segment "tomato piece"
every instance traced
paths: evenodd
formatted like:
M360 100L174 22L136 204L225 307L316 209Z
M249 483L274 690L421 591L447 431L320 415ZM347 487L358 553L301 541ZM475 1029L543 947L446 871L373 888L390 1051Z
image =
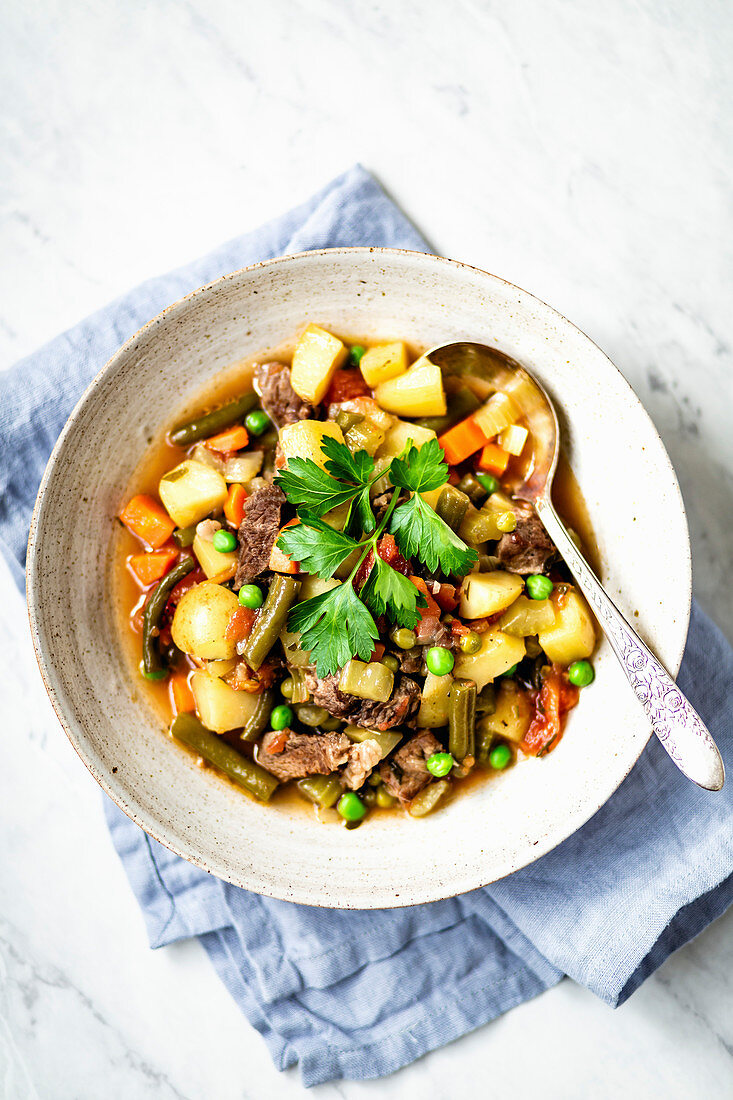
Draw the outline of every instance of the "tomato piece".
M353 367L352 369L337 369L334 373L328 390L324 398L325 404L339 403L363 396L369 396L371 392L359 370Z

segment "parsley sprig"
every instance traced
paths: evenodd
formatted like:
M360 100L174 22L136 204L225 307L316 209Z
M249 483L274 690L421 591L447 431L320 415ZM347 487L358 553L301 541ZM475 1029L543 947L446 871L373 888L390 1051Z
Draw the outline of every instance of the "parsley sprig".
M419 495L447 483L448 467L437 439L430 439L418 449L411 441L387 468L374 472L374 460L363 450L352 453L344 444L328 436L322 443L326 470L310 459L291 458L275 480L295 508L301 522L284 528L276 544L306 571L328 580L353 554L354 564L345 582L332 590L297 604L289 616L289 630L300 633L303 648L310 651L319 677L336 671L353 657L368 659L379 636L374 617L384 616L397 625L412 628L420 621L420 609L428 605L423 595L413 583L378 555L379 538L388 530L393 535L401 553L422 563L432 573L463 576L476 562L476 552L468 547ZM378 522L369 497L373 484L386 475L392 489L391 500ZM342 531L332 526L322 517L342 506L348 506ZM352 582L370 553L373 559L366 580L358 595Z

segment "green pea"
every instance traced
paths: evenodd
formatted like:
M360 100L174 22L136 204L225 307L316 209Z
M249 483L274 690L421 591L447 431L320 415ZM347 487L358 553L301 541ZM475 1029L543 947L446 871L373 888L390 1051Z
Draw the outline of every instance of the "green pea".
M416 636L414 631L404 628L399 628L392 631L390 636L392 641L400 648L405 650L413 648L416 643Z
M361 345L352 345L349 352L349 357L353 365L358 366L362 358L366 351L365 347Z
M367 781L368 785L372 787L378 787L383 784L380 776L378 772L374 771L369 777Z
M213 536L213 543L214 547L218 552L227 553L236 549L237 545L237 539L233 533L224 529L218 529Z
M432 647L427 650L426 657L426 663L429 671L437 676L442 676L451 672L455 663L455 659L453 653L448 649L444 647Z
M281 704L273 708L270 714L270 725L273 730L281 730L290 727L293 720L293 711L291 707L285 704Z
M140 662L139 668L143 677L151 681L158 681L164 679L168 676L168 671L166 668L162 668L155 670L145 671L143 662Z
M568 669L568 680L575 686L582 688L591 684L595 677L593 668L589 661L585 660L579 660L572 663Z
M469 655L473 655L480 650L482 643L480 635L475 631L471 630L461 636L459 642L459 647L462 653Z
M474 475L477 480L490 495L499 489L499 482L496 478L489 474L481 473L478 472Z
M262 591L257 584L247 584L240 588L238 594L238 601L241 606L253 609L257 609L262 605L264 598Z
M511 748L504 744L499 744L490 751L489 756L489 763L491 767L496 770L502 770L510 763L512 756Z
M292 698L294 691L294 684L292 678L289 677L284 679L280 685L280 693L286 698Z
M347 791L339 798L336 808L339 814L343 817L346 822L358 822L366 815L367 808L357 794L351 791Z
M261 436L270 425L270 420L266 413L260 409L256 409L247 414L245 421L245 425L249 433L255 436Z
M382 657L381 663L382 663L393 672L397 672L400 667L400 661L394 654L387 654Z
M503 533L509 533L515 530L516 526L516 517L513 512L503 512L496 515L496 526L499 531Z
M376 791L376 804L381 809L386 809L390 808L395 804L396 800L388 791L384 785L380 785Z
M438 779L448 775L455 763L451 754L446 752L433 753L426 761L426 766L429 772Z
M552 581L546 576L539 574L527 576L525 583L528 595L535 600L542 600L548 598L552 592L554 586Z
M501 675L505 677L511 677L516 671L519 663L516 663L508 669L503 673Z

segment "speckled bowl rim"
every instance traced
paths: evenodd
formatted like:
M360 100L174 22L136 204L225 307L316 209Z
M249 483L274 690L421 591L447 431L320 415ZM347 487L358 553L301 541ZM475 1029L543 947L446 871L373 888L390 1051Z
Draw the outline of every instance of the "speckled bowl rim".
M122 345L96 374L75 405L52 451L40 485L31 520L27 549L26 588L28 613L33 646L45 689L58 719L74 749L101 788L129 818L156 841L194 865L243 889L252 889L251 882L213 866L197 852L189 850L165 830L163 823L156 819L151 820L128 805L118 790L98 771L92 754L85 750L85 738L77 733L75 716L66 712L64 701L55 690L51 673L52 660L46 656L42 642L36 597L35 554L44 504L65 439L104 377L141 337L186 308L191 301L212 291L215 287L249 273L309 257L323 257L357 253L376 254L383 257L416 256L439 265L447 265L485 276L530 300L585 338L603 357L622 382L629 400L638 407L648 422L650 433L659 444L659 456L678 505L686 536L681 550L685 565L684 614L680 614L678 638L667 641L674 657L667 662L668 671L676 677L682 661L688 632L692 598L692 560L686 509L675 471L660 435L642 402L618 367L586 333L548 303L513 283L481 268L455 260L413 250L367 246L308 250L258 262L225 274L190 292L155 315ZM547 837L535 844L527 859L515 861L500 874L493 875L482 882L457 881L447 893L444 889L423 898L401 897L389 906L395 908L453 897L496 881L536 861L574 834L603 806L625 780L644 750L652 733L650 727L648 738L640 743L638 753L621 775L614 776L607 794L583 816L579 814L569 832ZM314 895L295 899L277 890L258 885L258 891L264 895L332 909L334 904ZM339 908L359 908L346 904Z

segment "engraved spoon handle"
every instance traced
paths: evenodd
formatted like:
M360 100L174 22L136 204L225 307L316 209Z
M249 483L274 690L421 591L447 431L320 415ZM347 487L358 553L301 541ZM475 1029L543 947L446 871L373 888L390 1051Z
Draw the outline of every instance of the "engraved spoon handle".
M593 608L601 628L608 639L651 723L654 732L673 761L683 774L703 788L710 790L721 790L725 775L722 759L716 744L699 716L664 668L619 611L570 537L564 525L548 500L541 498L536 503L537 513L585 596Z

